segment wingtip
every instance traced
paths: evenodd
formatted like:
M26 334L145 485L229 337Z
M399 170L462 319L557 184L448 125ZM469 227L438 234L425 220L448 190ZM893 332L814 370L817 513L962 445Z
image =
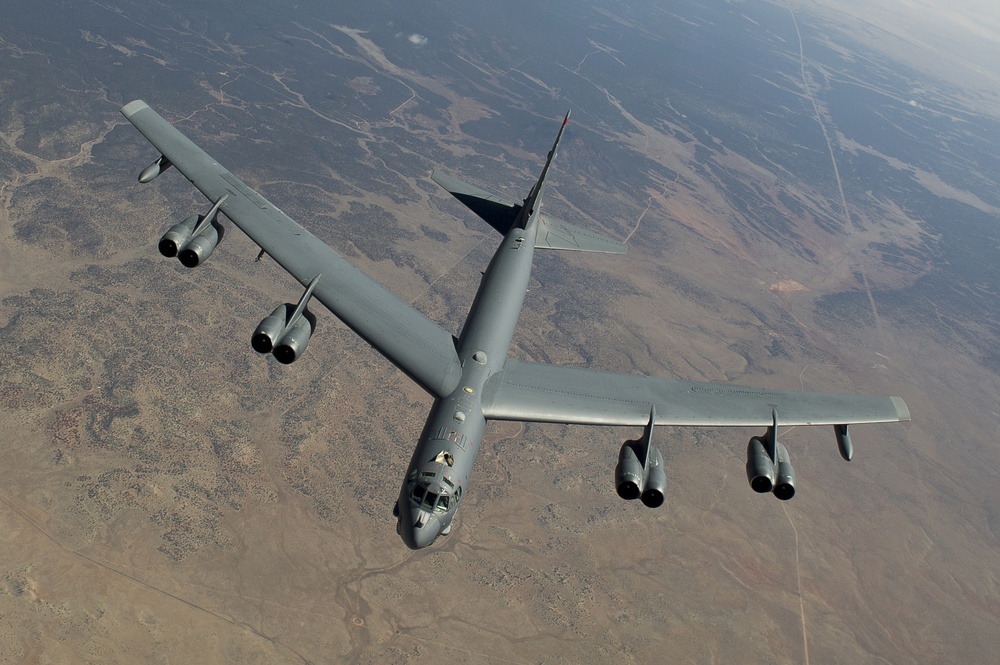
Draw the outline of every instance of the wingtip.
M123 106L120 110L123 115L127 118L131 118L136 113L148 107L148 106L142 99L137 99Z
M890 399L895 407L896 409L898 418L900 422L906 422L911 420L910 413L905 401L901 397L892 396Z
M571 112L572 111L568 109L565 115L564 120L562 124L565 127L568 123L570 116Z

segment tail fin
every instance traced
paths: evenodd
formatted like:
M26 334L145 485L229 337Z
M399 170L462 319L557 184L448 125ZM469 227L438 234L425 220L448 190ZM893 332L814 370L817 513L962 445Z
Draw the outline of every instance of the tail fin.
M534 184L521 205L435 170L432 174L431 178L454 196L500 233L505 236L512 227L525 228L541 196L548 170L557 152L557 148L571 114L567 111L552 148L548 153L545 165L539 178Z
M554 143L548 154L542 173L529 192L523 203L519 204L437 171L431 174L432 179L489 224L502 235L506 235L513 227L525 229L539 205L549 168L556 155L558 146L570 116L567 111ZM598 235L543 214L537 214L538 228L536 236L536 246L542 248L597 252L623 253L627 250L624 243Z
M557 153L558 146L570 116L570 111L568 110L565 116L553 145L547 156L546 162L540 176L525 199L515 224L524 229L529 222L532 214L540 201L549 169Z

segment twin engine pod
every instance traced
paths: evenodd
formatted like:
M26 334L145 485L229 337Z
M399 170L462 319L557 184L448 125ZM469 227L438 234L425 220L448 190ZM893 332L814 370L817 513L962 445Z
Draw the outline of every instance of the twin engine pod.
M158 248L162 255L169 258L177 257L183 265L189 268L196 267L205 261L212 253L225 234L225 229L217 219L219 210L228 197L227 194L220 197L206 215L192 215L169 229L159 241ZM160 163L156 162L140 175L140 182L148 182L142 179L148 171ZM159 169L150 179L160 173Z
M189 268L194 268L204 262L212 253L225 234L225 228L216 218L205 224L205 216L193 215L173 226L163 235L158 244L158 248L161 254L168 258L177 257L182 264ZM199 224L204 228L198 230ZM194 234L197 228L199 233Z
M264 354L271 353L281 364L290 364L299 358L305 350L309 340L316 326L316 316L308 310L307 305L323 274L317 274L310 282L297 305L286 303L279 306L256 327L251 339L251 346L258 352Z
M626 500L640 499L645 506L655 508L663 506L667 482L662 455L651 443L653 427L655 423L655 409L651 409L650 418L643 435L640 439L626 441L621 448L615 472L616 491L620 497Z
M276 308L271 315L262 320L252 335L251 344L255 351L262 354L272 354L281 364L290 364L299 358L305 350L316 325L316 316L306 308L299 309L296 305L285 303Z
M779 500L787 501L795 495L796 476L786 448L772 438L771 430L763 437L752 437L748 443L746 468L748 481L752 489L758 493L772 492ZM768 439L771 439L773 453L769 452Z
M648 454L641 457L645 460L645 465L640 461L641 441L626 441L620 451L618 464L615 471L617 492L620 497L626 500L640 499L645 506L656 509L664 504L667 481L662 456L659 450L654 447L649 447Z
M279 306L258 325L251 338L251 345L259 353L272 355L283 364L290 364L299 358L305 350L316 325L316 316L308 310L307 305L322 275L318 273L310 282L297 305L286 303ZM207 260L225 235L225 228L218 220L218 214L230 194L226 193L217 199L207 214L190 216L170 228L161 238L158 244L159 252L165 257L178 259L185 267L194 268ZM161 155L157 160L143 170L138 177L139 182L147 184L173 165L166 155Z

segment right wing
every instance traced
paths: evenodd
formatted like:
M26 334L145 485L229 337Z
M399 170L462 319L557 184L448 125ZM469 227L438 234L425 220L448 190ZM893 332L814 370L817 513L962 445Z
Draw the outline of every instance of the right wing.
M641 426L649 424L651 408L655 408L655 425L696 426L748 426L838 425L908 421L911 416L902 398L767 389L734 385L691 382L666 378L603 372L582 368L525 362L508 359L503 370L487 380L482 397L484 415L489 419L571 424Z
M123 106L121 112L181 173L213 203L228 194L220 210L304 286L322 273L313 294L325 307L432 395L442 397L450 393L458 383L461 369L452 335L360 271L339 254L299 225L217 162L140 99Z

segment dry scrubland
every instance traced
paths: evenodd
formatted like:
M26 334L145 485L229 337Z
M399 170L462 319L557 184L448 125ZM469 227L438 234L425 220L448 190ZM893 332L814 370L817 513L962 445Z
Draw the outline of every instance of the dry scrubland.
M724 150L707 155L711 133L681 142L678 124L645 125L605 89L615 125L581 112L561 151L549 211L632 242L628 258L540 254L513 350L518 357L618 370L783 387L903 394L916 418L911 427L857 427L855 463L840 462L831 432L795 429L783 435L799 473L800 493L789 505L751 494L743 475L743 450L750 431L658 431L671 479L667 507L656 513L617 500L610 477L625 430L493 424L454 534L429 551L409 553L395 534L390 508L430 400L325 312L307 355L291 368L254 355L247 341L257 321L299 290L234 228L208 264L191 272L156 255L155 240L168 225L205 205L174 171L142 188L133 176L156 155L116 111L122 101L113 81L48 73L39 42L4 41L4 58L17 64L0 126L0 429L5 435L0 478L0 662L659 662L984 662L997 647L1000 514L996 500L997 379L968 337L880 313L884 293L909 286L935 269L921 254L929 238L921 221L884 198L856 201L850 234L829 226L843 211L840 199ZM222 162L415 306L457 332L497 238L404 161L413 155L383 137L399 128L460 163L482 149L493 156L473 179L516 196L536 171L557 119L518 145L492 144L462 134L464 123L503 117L502 109L453 90L451 76L431 77L397 61L364 32L344 26L299 27L289 37L304 50L362 72L348 78L345 112L301 93L294 69L247 67L295 102L294 110L265 113L243 92L235 74L207 73L191 104L160 109ZM350 125L344 160L277 160L290 147L277 136L315 118ZM139 16L130 37L84 31L89 57L170 68L174 57L145 41ZM601 140L658 166L641 181L609 182L599 167ZM729 195L737 184L773 207L775 226L765 233ZM421 102L375 100L381 92L407 88L442 105L433 119ZM483 73L518 91L481 53L462 52ZM227 39L218 58L232 64L252 49ZM938 195L992 207L926 178ZM379 172L378 185L362 188L350 169ZM863 307L822 297L846 291L863 294ZM902 248L908 260L889 262L873 246ZM628 16L603 13L607 20L634 27ZM361 123L361 107L386 105ZM26 94L31 73L45 92ZM802 95L823 92L800 77ZM178 37L202 44L190 25Z

